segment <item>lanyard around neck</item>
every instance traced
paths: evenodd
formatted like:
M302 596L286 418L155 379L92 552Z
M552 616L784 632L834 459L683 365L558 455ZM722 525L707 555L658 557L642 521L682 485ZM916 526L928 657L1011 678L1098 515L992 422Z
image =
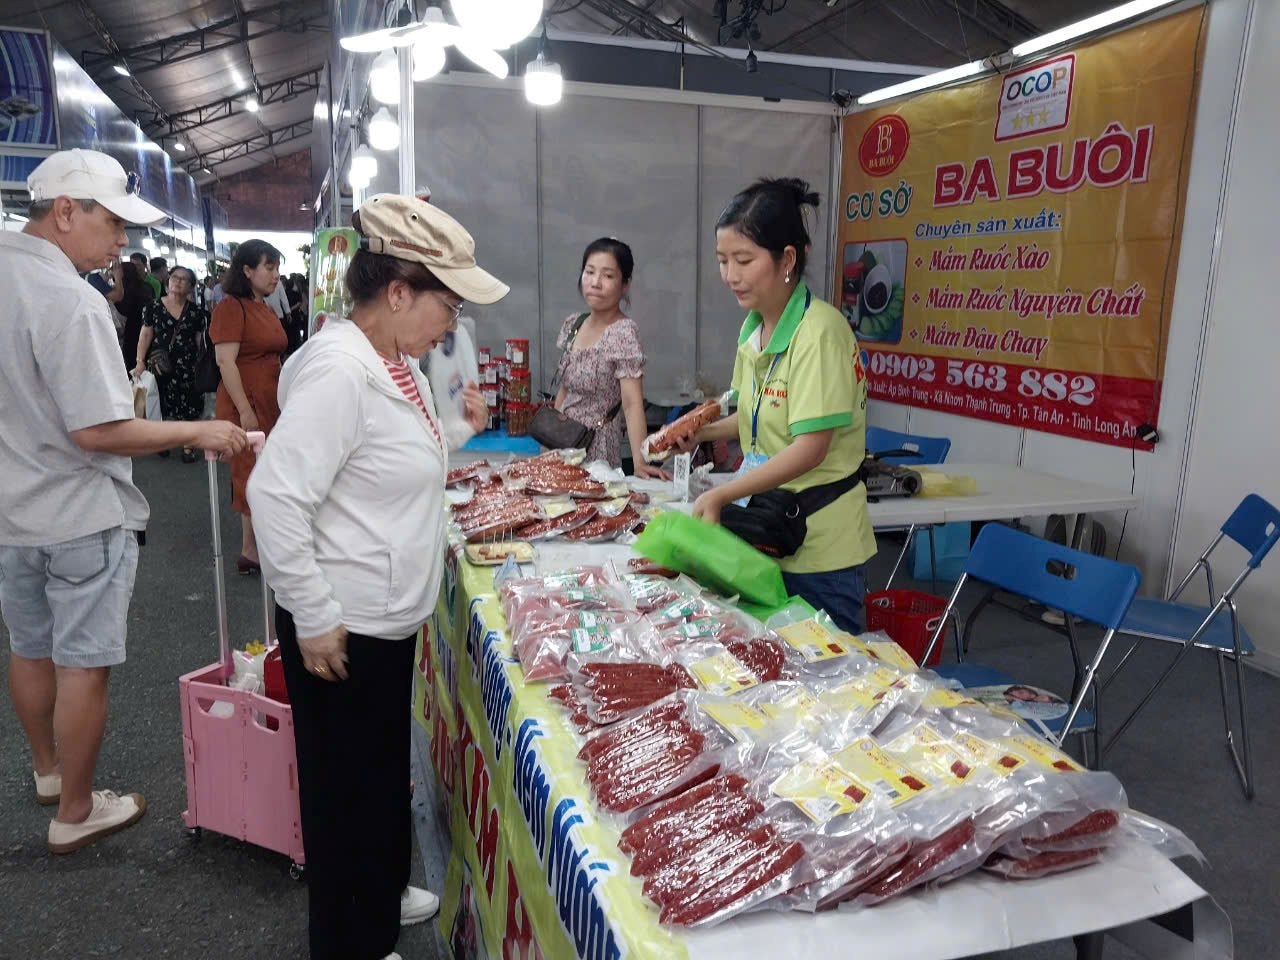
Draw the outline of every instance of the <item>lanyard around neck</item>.
M759 414L767 385L772 378L783 352L775 353L772 363L763 383L757 384L753 373L753 404L751 418L751 448L753 452L757 450ZM811 293L806 289L804 312L808 310L811 300ZM762 342L761 346L762 352L766 345Z

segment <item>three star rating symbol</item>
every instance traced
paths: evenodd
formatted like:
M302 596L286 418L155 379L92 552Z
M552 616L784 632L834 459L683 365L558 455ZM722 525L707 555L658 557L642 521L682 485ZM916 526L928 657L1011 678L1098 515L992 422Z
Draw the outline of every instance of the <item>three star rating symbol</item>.
M1034 111L1028 111L1022 114L1016 114L1012 117L1011 124L1014 130L1033 129L1038 126L1046 126L1051 122L1049 109L1043 109L1038 112Z

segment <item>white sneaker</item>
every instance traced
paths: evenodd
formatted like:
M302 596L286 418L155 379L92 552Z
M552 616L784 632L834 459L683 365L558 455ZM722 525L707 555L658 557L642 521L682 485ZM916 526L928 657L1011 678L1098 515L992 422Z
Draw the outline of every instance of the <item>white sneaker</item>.
M402 894L400 921L402 926L413 925L430 919L436 915L440 905L439 898L434 894L426 890L408 885Z
M73 852L100 839L130 826L140 820L146 809L146 800L139 792L121 796L108 790L92 792L92 809L88 819L79 823L65 823L56 819L51 821L48 832L48 850L54 854L64 854Z
M60 802L62 782L61 773L42 775L33 770L33 774L36 790L37 802L42 805L53 805Z

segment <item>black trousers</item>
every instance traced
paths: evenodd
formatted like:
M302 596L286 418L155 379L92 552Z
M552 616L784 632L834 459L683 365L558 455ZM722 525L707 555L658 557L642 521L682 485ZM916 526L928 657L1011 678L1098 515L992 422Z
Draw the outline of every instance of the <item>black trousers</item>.
M390 640L350 634L347 647L349 680L321 681L304 668L292 614L278 607L276 621L285 676L293 713L309 900L309 939L311 960L381 960L395 950L400 930L400 897L410 878L412 830L409 788L410 728L409 707L412 690L414 639Z

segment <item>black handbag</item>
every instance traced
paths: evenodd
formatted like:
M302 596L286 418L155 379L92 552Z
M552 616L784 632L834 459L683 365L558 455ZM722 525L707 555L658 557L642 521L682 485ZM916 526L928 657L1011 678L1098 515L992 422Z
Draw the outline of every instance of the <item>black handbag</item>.
M195 361L193 378L191 388L194 392L201 393L213 392L217 390L221 380L221 375L217 364L215 351L207 330L200 334L200 344Z
M153 374L157 380L169 378L174 372L174 365L172 357L172 349L176 340L180 319L174 322L174 329L168 347L155 346L154 343L145 360L145 368ZM160 305L153 309L167 310L160 301L155 302Z
M721 509L720 524L767 556L781 559L799 551L807 536L807 518L825 508L863 481L864 476L861 467L856 473L841 480L795 492L778 488L752 496L745 506L730 504Z
M542 446L552 449L588 449L594 440L596 433L618 415L622 405L619 400L596 425L588 425L568 416L556 409L553 402L543 404L535 413L530 423L529 434ZM551 385L551 392L553 399L575 339L589 315L583 312L577 319L570 332L561 361Z

